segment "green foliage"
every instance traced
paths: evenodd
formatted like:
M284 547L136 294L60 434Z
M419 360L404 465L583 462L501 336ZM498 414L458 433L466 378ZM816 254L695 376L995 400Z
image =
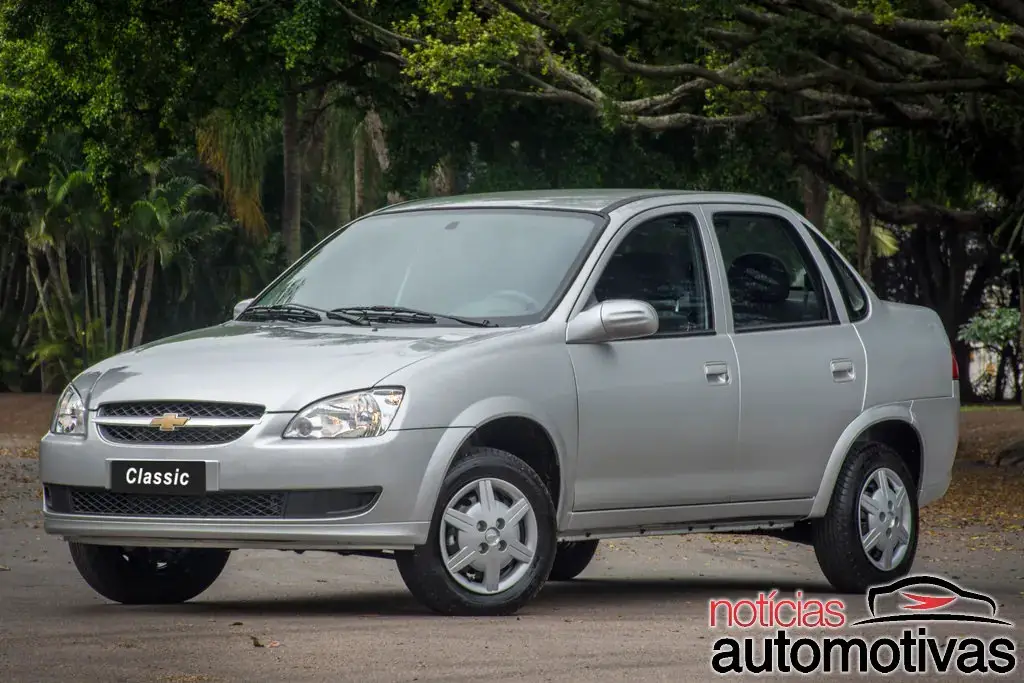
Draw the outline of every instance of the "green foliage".
M961 327L958 333L959 340L981 345L994 352L999 353L1007 345L1016 346L1020 339L1020 309L1004 307L985 310L972 317L969 322Z

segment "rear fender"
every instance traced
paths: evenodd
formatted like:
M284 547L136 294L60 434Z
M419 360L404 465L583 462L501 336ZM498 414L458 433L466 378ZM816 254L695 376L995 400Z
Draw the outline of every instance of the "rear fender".
M810 513L808 518L819 518L825 515L840 471L851 448L859 436L872 425L885 421L900 420L914 427L914 421L911 409L912 401L907 401L873 407L863 412L844 430L832 451L829 458Z

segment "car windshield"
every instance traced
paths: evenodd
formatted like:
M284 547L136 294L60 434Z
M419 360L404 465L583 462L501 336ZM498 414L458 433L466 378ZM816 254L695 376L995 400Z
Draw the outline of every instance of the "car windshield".
M253 303L253 307L294 304L328 310L376 306L399 307L507 326L536 323L548 316L578 271L605 222L595 214L548 210L488 209L434 209L368 216L351 224L304 257L296 267ZM422 318L406 318L405 323L422 323Z

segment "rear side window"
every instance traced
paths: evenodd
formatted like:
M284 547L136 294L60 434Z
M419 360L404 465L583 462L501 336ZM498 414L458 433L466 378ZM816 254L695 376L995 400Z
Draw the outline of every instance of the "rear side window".
M712 221L727 272L727 282L735 330L741 332L782 327L796 327L833 323L833 317L822 279L807 245L792 223L777 215L741 212L714 213Z
M851 322L856 322L864 319L868 313L868 296L849 267L830 244L814 230L808 229L820 251L823 255L840 287L842 297Z

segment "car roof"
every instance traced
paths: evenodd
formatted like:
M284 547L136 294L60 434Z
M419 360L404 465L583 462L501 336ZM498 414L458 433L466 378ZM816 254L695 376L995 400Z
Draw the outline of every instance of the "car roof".
M734 203L767 205L785 208L780 202L766 197L750 194L715 192L655 189L565 189L554 190L516 191L455 195L412 200L387 206L374 213L381 214L427 209L508 208L567 210L583 211L605 215L618 208L637 201L656 198L677 199L684 203Z

